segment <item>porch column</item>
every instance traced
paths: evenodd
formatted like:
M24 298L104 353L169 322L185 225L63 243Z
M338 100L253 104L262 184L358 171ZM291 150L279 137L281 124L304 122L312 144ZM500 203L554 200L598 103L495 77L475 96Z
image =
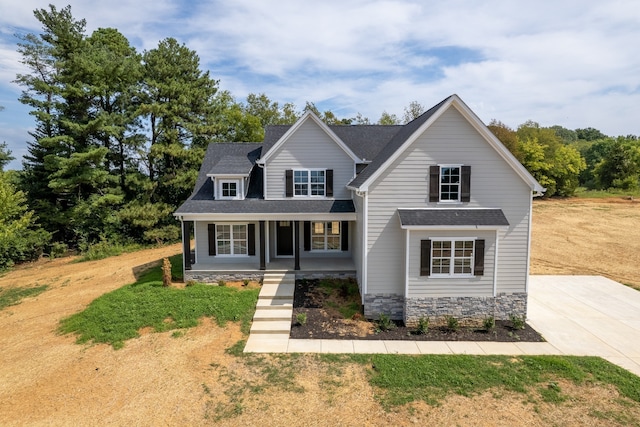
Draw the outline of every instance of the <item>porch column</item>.
M194 221L183 221L182 224L183 251L184 269L187 270L191 270L192 264L191 265L190 243L191 227Z
M297 221L294 221L294 247L295 263L294 270L300 270L300 240L299 225L299 221L295 220Z
M259 224L259 236L260 242L259 240L260 260L260 270L266 270L266 246L265 225L265 221L260 219Z

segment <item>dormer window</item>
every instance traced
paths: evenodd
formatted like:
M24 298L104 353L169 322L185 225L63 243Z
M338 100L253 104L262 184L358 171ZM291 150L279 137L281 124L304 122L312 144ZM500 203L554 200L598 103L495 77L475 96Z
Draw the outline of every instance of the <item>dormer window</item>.
M237 197L237 182L235 181L224 181L221 183L222 191L222 197L225 198L233 198Z
M215 192L215 199L222 200L240 200L244 199L244 179L240 178L236 179L224 178L217 178L214 180Z

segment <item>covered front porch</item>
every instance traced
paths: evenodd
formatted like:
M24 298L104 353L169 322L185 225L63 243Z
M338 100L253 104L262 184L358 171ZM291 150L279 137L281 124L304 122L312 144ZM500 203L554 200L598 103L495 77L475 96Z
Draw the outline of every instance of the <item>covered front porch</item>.
M295 273L297 277L356 277L356 265L353 259L352 245L355 223L342 216L338 218L310 218L306 220L295 220L284 218L265 220L228 221L218 218L214 221L208 220L183 221L183 255L185 280L215 282L220 280L249 279L259 279L267 272L280 272Z

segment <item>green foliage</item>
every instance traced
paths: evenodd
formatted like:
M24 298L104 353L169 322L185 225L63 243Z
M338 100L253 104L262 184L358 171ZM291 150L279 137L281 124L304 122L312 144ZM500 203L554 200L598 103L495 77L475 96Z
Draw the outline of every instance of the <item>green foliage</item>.
M390 331L396 328L396 323L392 320L391 320L390 316L384 313L380 313L378 320L376 322L376 330L379 332L383 332Z
M205 316L214 318L221 327L228 321L249 322L255 309L259 289L238 290L234 288L220 287L198 284L182 289L162 287L162 273L159 265L142 276L137 282L106 294L93 301L86 309L63 320L59 329L61 333L74 333L78 335L77 342L109 343L116 349L121 348L126 340L138 337L140 328L151 327L158 332L197 326L199 318ZM172 269L181 264L180 255L171 257Z
M297 324L302 326L306 324L307 320L307 314L305 313L298 313L296 316L296 320Z
M417 324L416 331L417 334L422 335L426 334L428 331L429 321L429 317L420 317Z
M45 246L49 243L50 235L38 226L33 212L27 210L25 194L21 191L17 191L14 186L10 183L6 172L0 172L0 271L18 263L37 259L43 252Z
M0 288L0 310L2 310L6 307L19 304L24 298L36 296L48 289L49 285L41 285L37 286L31 287L26 287Z
M526 316L520 316L516 314L511 314L509 317L513 329L520 330L525 329L526 320Z
M445 316L445 320L447 329L450 331L454 332L458 331L460 326L457 318L453 316Z
M640 378L602 359L594 357L546 356L500 356L434 355L417 357L392 355L375 355L369 359L373 367L370 378L372 385L380 388L383 392L379 397L385 407L405 404L417 400L422 400L434 406L451 394L471 396L496 388L527 394L531 393L532 386L543 384L547 390L542 396L543 400L558 402L563 401L559 388L550 386L557 379L566 379L577 385L593 382L614 385L623 396L636 402L640 402Z
M495 319L493 316L489 316L483 319L483 329L488 332L490 332L494 331L496 325L495 323Z
M398 115L388 113L384 110L380 118L377 123L377 124L382 125L400 125L400 119L396 116Z
M88 245L76 262L82 262L98 260L138 250L143 247L139 244L134 243L124 244L119 243L102 240L96 243Z
M15 158L11 156L11 152L8 148L6 143L2 142L1 144L0 142L0 172L2 172L3 171L5 166L13 160L15 159ZM3 107L0 107L0 112L2 108Z

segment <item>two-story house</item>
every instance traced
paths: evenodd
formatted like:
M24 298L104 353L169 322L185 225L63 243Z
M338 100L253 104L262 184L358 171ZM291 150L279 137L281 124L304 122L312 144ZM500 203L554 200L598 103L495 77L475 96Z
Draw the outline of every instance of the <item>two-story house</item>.
M299 276L323 274L354 274L359 284L365 316L372 318L384 313L413 325L421 316L435 318L450 314L463 319L481 319L492 314L497 319L526 315L532 197L545 191L458 96L453 94L405 126L360 125L356 126L328 126L308 111L294 125L267 127L264 143L234 143L210 144L201 167L194 192L174 214L182 221L185 279L215 281L220 278L258 276L266 270L292 270ZM196 246L191 250L191 232Z

